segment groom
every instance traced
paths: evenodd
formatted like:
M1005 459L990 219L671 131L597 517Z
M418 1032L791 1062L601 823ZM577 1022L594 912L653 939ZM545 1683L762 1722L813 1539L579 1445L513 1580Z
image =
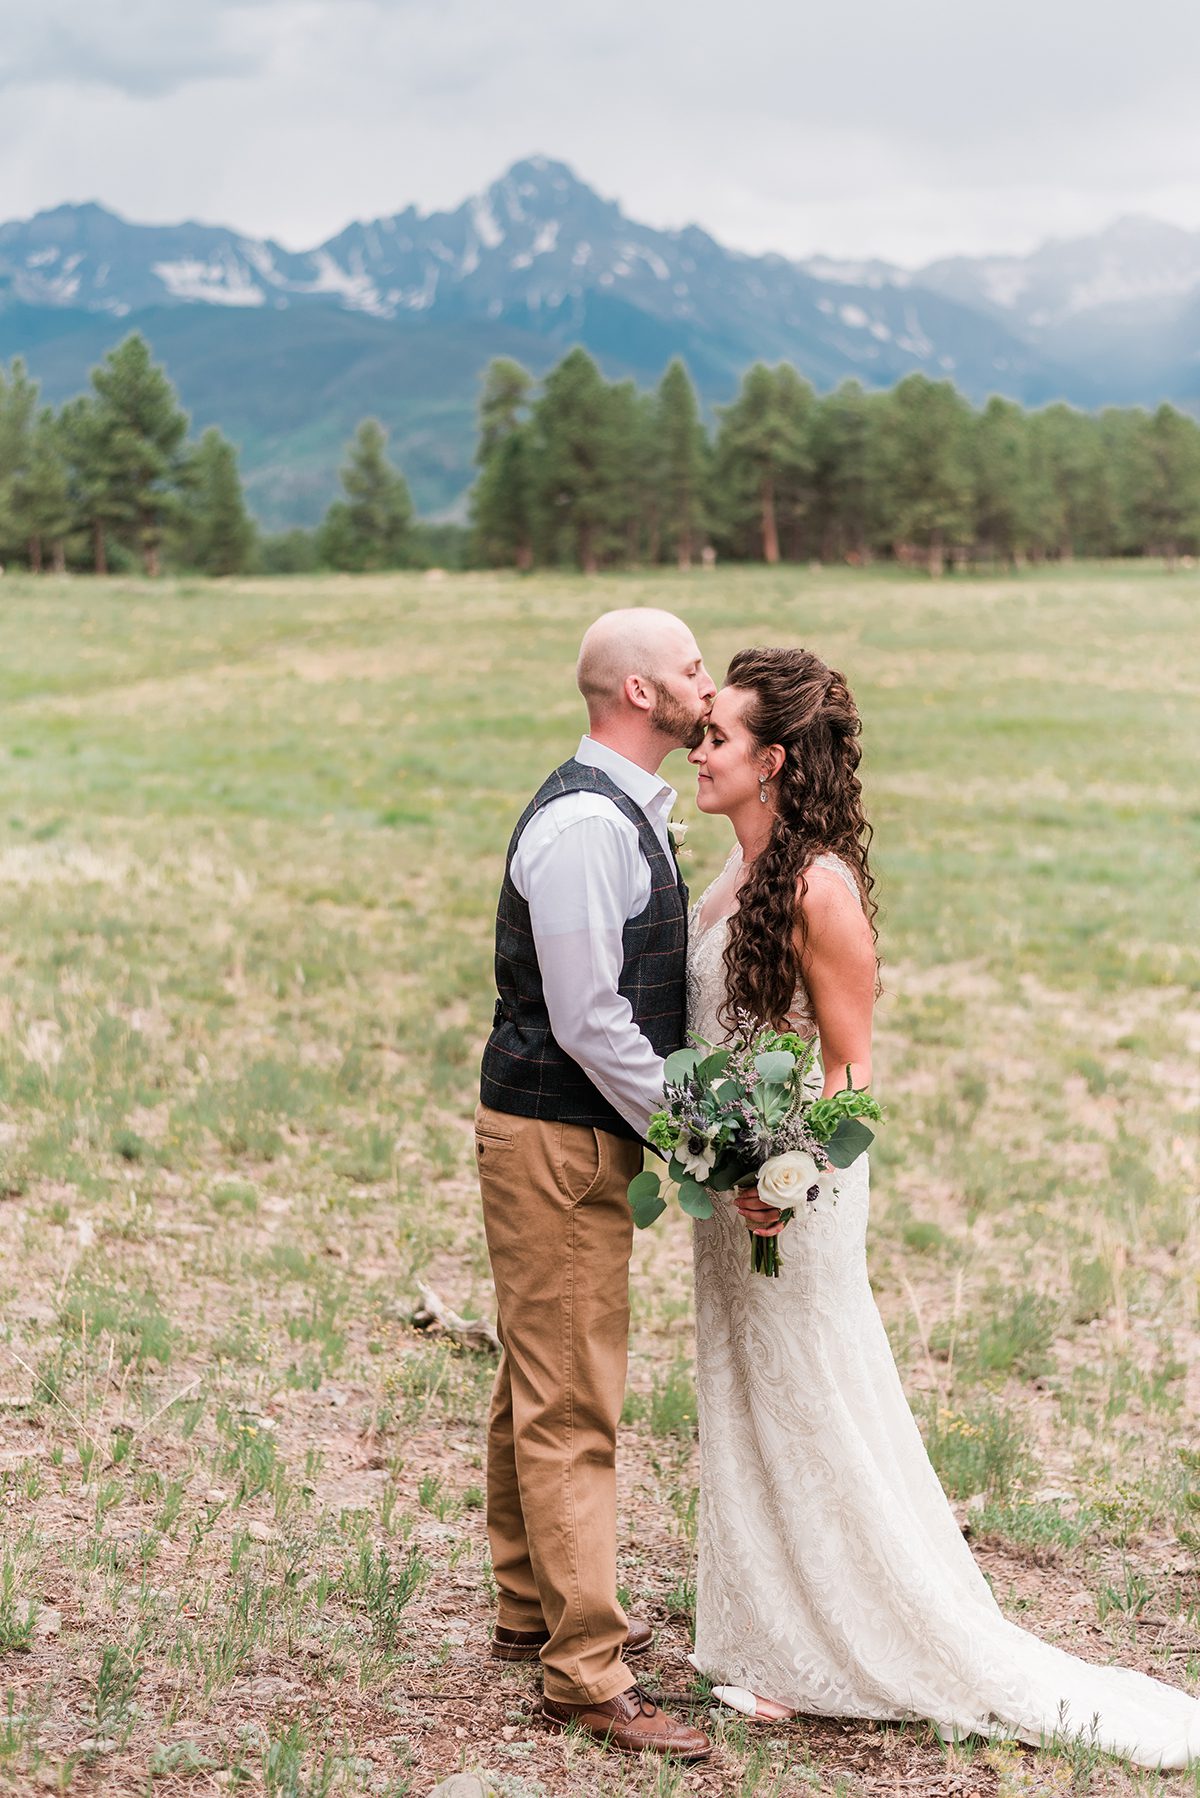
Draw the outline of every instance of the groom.
M664 1057L685 1040L686 896L669 842L668 819L676 795L657 775L668 752L700 742L715 690L690 629L666 611L630 608L599 617L583 637L576 676L588 710L588 730L574 756L548 777L523 812L510 841L497 914L495 970L499 997L484 1058L476 1130L477 1159L503 1351L488 1419L488 1533L499 1598L491 1652L499 1659L543 1661L545 1714L558 1726L571 1722L615 1747L702 1759L711 1752L706 1736L662 1712L635 1683L623 1659L650 1646L649 1625L626 1616L616 1597L616 1435L626 1376L632 1222L625 1189L641 1166L647 1119L662 1103Z

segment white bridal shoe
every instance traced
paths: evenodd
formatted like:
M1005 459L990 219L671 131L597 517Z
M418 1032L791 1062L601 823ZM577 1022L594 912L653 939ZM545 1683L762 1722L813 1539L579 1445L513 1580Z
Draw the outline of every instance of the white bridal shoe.
M722 1703L743 1715L760 1721L781 1722L792 1718L797 1714L794 1710L770 1700L762 1699L748 1689L736 1686L717 1685L712 1688L712 1695ZM690 1665L698 1672L703 1673L694 1655L689 1653L686 1657Z

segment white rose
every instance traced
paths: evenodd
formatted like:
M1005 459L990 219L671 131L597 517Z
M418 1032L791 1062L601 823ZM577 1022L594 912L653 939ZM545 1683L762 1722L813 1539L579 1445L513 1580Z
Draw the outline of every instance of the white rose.
M669 821L668 827L670 838L676 850L680 849L685 842L689 827L689 822L684 820L673 820Z
M805 1151L793 1150L771 1158L758 1170L757 1183L760 1196L769 1204L779 1209L798 1208L804 1201L810 1188L819 1182L819 1171L813 1157Z

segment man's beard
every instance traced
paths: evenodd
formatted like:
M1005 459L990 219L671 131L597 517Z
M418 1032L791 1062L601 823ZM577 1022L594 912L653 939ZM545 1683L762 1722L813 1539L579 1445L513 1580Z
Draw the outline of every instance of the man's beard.
M655 703L650 716L650 721L654 728L689 750L698 747L704 738L707 725L707 709L694 714L662 686L657 686Z
M700 748L709 720L708 712L691 712L665 687L655 687L655 707L649 716L649 722L663 735L672 739L686 750Z

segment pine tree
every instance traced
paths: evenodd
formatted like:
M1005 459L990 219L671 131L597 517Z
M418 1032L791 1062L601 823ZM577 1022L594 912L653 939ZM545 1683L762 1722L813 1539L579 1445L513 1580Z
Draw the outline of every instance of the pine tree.
M518 428L528 408L535 383L533 375L519 363L509 358L495 358L489 363L485 373L479 412L480 436L476 456L477 466L485 467L494 450Z
M184 475L184 447L189 422L164 371L153 363L146 340L136 332L124 340L91 375L95 397L91 439L98 489L110 496L116 509L112 521L141 556L147 576L156 576L161 570L161 545L166 526L176 511Z
M32 449L38 386L28 376L24 362L16 357L7 374L0 366L0 548L6 553L26 550L27 534L20 512L19 496L21 482L25 478Z
M682 359L672 359L658 387L652 429L657 459L656 478L651 485L657 492L662 529L680 570L689 569L698 552L705 523L704 497L707 473L707 439L700 417L695 390ZM658 560L656 547L651 560Z
M612 528L619 474L612 428L615 415L608 388L587 351L576 347L547 376L533 415L532 497L536 546L541 559L556 561L566 549L584 572L596 572Z
M717 485L721 495L727 531L734 536L753 519L763 561L773 565L780 560L779 511L794 521L807 510L812 464L808 435L811 392L787 364L775 371L758 362L747 372L735 402L722 409L715 453Z
M331 505L320 531L321 557L331 567L361 572L402 566L409 548L413 521L413 508L406 480L386 456L387 434L377 420L369 418L361 422L347 452L340 478L346 498Z
M1144 555L1161 555L1171 568L1182 551L1194 549L1200 530L1200 426L1165 402L1148 418L1143 418L1134 436L1131 481L1133 512L1139 526L1140 547Z
M210 575L225 576L244 571L252 558L256 530L246 508L234 446L214 427L208 427L189 456L187 470L188 497L180 537L180 552L188 565Z
M31 434L26 464L14 481L11 498L14 525L26 545L31 569L37 574L43 570L45 551L49 548L55 573L65 571L65 544L74 522L67 468L60 429L52 409L44 408L39 414Z
M531 566L533 555L531 505L530 429L526 413L535 379L517 362L501 357L492 361L486 370L480 408L480 437L475 460L481 471L472 491L470 504L475 553L487 565L513 565L524 571Z
M971 425L972 465L975 495L975 535L978 548L988 556L1014 565L1024 556L1028 532L1027 475L1028 469L1028 433L1026 416L1017 404L994 395Z
M132 517L109 452L109 436L95 397L87 394L65 404L59 416L59 433L67 468L68 487L74 516L91 539L93 571L102 577L108 571L108 539L127 529Z
M919 373L905 377L886 397L875 442L875 477L879 484L882 509L898 560L910 560L918 552L933 576L943 573L947 548L969 543L972 531L972 495L968 453L969 407L949 382L934 382Z
M874 396L868 396L857 381L849 380L818 402L812 425L811 444L813 463L813 529L818 553L823 561L842 559L861 565L870 560L873 519L870 441L877 409Z

